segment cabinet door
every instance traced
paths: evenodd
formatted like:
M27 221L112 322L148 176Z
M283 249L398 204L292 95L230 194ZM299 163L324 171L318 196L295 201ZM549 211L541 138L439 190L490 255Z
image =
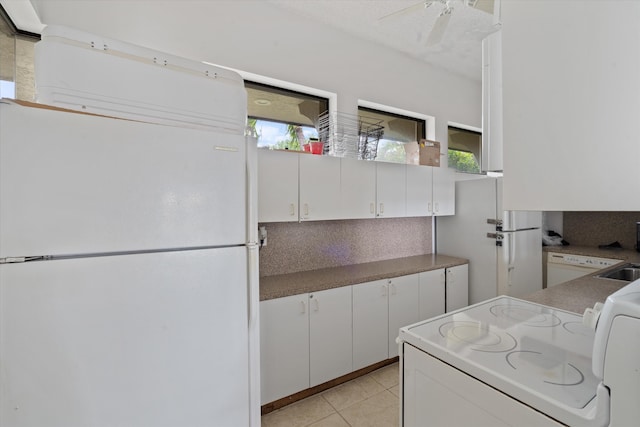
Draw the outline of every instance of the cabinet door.
M419 278L420 286L419 291L420 321L445 313L445 269L438 269L420 273Z
M389 359L398 355L398 345L396 342L399 332L400 327L407 326L420 320L419 311L419 274L412 274L414 275L402 276L388 280L389 288L389 322L388 349Z
M410 165L406 165L406 186L407 190L406 203L406 215L410 217L428 216L432 215L429 209L432 199L432 167L428 166Z
M259 149L258 154L258 222L277 222L298 221L298 154L264 149Z
M387 280L373 281L352 286L353 296L353 370L360 369L388 358L388 285Z
M406 165L396 163L376 162L376 178L377 208L376 215L379 217L402 217L406 216Z
M432 208L434 216L455 215L455 170L444 167L433 167L433 204Z
M299 163L300 209L300 220L330 220L339 218L340 204L340 158L334 157L304 154L300 154Z
M310 386L312 387L348 373L352 371L352 309L351 286L337 288L309 294L309 336Z
M341 218L346 219L374 218L376 211L376 164L369 161L345 158L341 158Z
M458 266L449 268L446 269L446 311L449 312L468 305L468 264Z
M305 389L309 387L309 335L308 294L293 296L263 301L260 304L260 335L261 344L260 348L261 366L261 403L265 404Z

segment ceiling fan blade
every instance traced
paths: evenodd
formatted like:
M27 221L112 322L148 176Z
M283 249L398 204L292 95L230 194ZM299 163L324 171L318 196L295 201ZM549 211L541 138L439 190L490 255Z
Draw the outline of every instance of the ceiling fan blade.
M426 41L426 46L429 47L433 46L439 43L442 39L445 33L451 17L451 9L443 11L437 19L432 30L429 35Z
M379 18L378 21L386 20L392 18L397 18L397 17L412 13L415 11L422 9L425 9L431 6L435 2L427 0L428 1L422 1L418 3L404 8L386 15Z

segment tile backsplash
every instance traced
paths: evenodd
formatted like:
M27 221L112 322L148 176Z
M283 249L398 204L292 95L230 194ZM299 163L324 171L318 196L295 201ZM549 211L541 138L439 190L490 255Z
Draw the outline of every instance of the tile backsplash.
M317 221L298 223L265 223L260 225L265 226L268 234L267 245L260 250L260 276L268 276L322 268L377 261L388 259L432 253L432 220L429 216L419 218L386 218L333 221Z
M636 222L640 221L640 212L564 212L563 217L563 238L572 245L589 246L607 245L616 241L620 243L624 249L634 249L636 244Z

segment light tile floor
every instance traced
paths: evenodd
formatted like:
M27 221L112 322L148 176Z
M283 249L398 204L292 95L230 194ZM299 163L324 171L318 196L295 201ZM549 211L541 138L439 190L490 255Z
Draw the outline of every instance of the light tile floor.
M379 369L368 374L315 395L270 413L262 417L262 427L391 427L399 425L399 364L395 363Z

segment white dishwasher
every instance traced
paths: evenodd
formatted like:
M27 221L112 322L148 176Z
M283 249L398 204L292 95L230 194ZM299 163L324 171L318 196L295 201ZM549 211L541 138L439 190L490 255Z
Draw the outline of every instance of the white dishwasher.
M575 279L595 272L599 270L617 264L623 260L580 255L568 254L552 252L547 252L547 287L549 287Z

